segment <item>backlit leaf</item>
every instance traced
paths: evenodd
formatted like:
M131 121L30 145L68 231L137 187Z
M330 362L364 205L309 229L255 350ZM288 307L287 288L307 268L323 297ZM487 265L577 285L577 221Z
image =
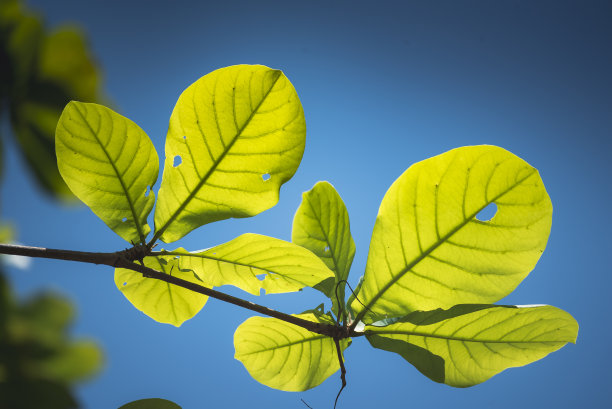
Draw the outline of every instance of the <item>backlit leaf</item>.
M297 244L306 248L322 259L325 263L335 274L335 280L327 280L317 287L332 300L332 310L337 317L339 312L338 298L343 308L345 297L345 282L339 283L347 279L355 252L355 245L350 232L350 224L347 210L343 201L332 185L327 182L318 182L310 191L303 193L302 201L295 215L292 230L292 241ZM336 297L336 285L338 288Z
M491 146L474 146L458 148L413 165L393 183L382 202L372 236L364 280L359 296L365 307L354 301L352 307L364 322L369 323L388 317L402 316L414 310L431 310L463 303L492 303L509 294L535 266L546 245L551 226L552 206L537 170L521 159L502 148ZM492 203L497 205L497 213L488 221L478 220L479 213Z
M190 253L182 249L168 253L180 256L179 261L181 268L191 270L207 283L216 287L228 284L233 285L255 295L260 295L260 289L264 289L268 294L297 291L307 286L313 286L334 275L321 260L308 250L294 244L281 240L256 234L247 233L221 245L202 251Z
M156 181L159 167L157 154L151 141L141 128L130 120L101 105L81 103L73 101L66 106L57 126L56 137L56 149L59 169L62 176L74 194L85 203L114 231L128 242L143 242L150 230L146 219L152 208L155 200L153 192L148 191Z
M234 335L235 358L241 361L251 376L260 383L273 388L288 391L303 391L314 387L320 384L340 368L335 344L332 338L314 333L300 327L275 318L251 317L239 326ZM295 316L314 322L334 323L331 317L306 313ZM348 347L351 339L344 339L340 341L341 351Z
M253 216L277 204L280 186L293 176L301 160L305 143L305 122L302 107L295 89L281 71L261 66L240 65L219 69L199 79L181 94L171 116L166 142L164 171L155 212L156 237L166 242L175 241L199 226L222 219Z
M119 268L115 270L115 285L136 308L153 319L159 322L171 324L178 327L185 321L196 315L206 303L208 297L190 290L152 278L143 278L141 273L126 269ZM158 271L198 284L202 284L191 271L186 271L179 269L177 260L171 256L164 257L145 257L144 265Z
M439 310L424 312L414 312L386 326L379 327L372 325L366 326L366 336L374 347L398 353L411 363L423 374L435 381L457 387L466 387L481 383L507 368L522 366L538 360L559 349L569 342L575 343L578 331L578 324L568 313L551 306L521 307L485 305L459 305L447 310Z

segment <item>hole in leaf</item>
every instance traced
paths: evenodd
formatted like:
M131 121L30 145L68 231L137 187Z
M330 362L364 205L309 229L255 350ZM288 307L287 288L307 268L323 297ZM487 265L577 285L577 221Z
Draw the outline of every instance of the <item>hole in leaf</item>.
M127 221L127 217L124 217L122 220L122 222L126 222Z
M260 281L262 281L266 278L267 274L259 274L257 276L256 274L256 278Z
M495 215L497 212L497 205L494 203L490 203L476 215L476 219L483 222L491 220Z
M123 286L126 286L127 284L127 282L125 282L124 281Z
M184 134L183 139L186 140L186 135L185 136Z
M327 245L324 249L325 252L329 252L330 251L330 247L328 246Z
M149 195L151 191L151 187L149 186L147 186L145 194L145 197L149 197L147 196Z
M268 181L271 177L272 176L268 173L264 174L262 176L263 181Z
M182 159L181 156L177 155L174 158L173 163L173 167L177 167L178 166L182 163Z

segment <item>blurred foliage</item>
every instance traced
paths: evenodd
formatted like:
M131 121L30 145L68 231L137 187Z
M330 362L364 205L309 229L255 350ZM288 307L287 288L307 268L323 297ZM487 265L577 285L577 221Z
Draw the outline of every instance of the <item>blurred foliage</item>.
M46 28L42 17L29 10L18 0L0 0L0 120L10 121L10 126L3 126L1 130L9 130L39 186L54 197L64 201L73 201L74 197L59 174L55 154L55 127L65 105L72 100L93 102L101 100L99 69L91 55L84 34L78 27L65 25L51 30ZM0 265L0 409L66 409L79 407L72 390L75 383L90 378L100 370L103 359L101 350L94 342L87 340L72 340L67 330L74 317L74 309L69 301L55 294L43 293L24 301L16 301ZM9 224L0 224L0 242L10 242L14 232ZM2 170L3 156L2 141L7 135L0 135L0 175Z
M90 53L84 34L78 27L65 25L51 31L46 28L41 17L26 9L19 0L0 0L0 117L10 120L13 135L37 182L45 191L62 200L73 200L74 197L59 175L56 162L54 142L56 124L65 105L71 100L93 102L102 100L100 89L101 78L99 69ZM0 137L0 156L2 150Z
M98 372L101 367L103 359L101 350L94 342L87 340L72 341L67 332L68 327L73 319L74 311L69 301L57 295L47 293L38 295L20 303L15 302L8 284L0 271L0 408L25 409L35 408L42 409L62 409L79 407L71 391L73 383L87 379Z

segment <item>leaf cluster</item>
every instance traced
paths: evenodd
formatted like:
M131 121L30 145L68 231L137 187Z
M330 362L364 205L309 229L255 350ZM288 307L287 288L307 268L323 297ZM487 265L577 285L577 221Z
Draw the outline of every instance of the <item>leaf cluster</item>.
M537 170L514 154L495 146L464 146L412 165L392 185L383 198L374 227L365 272L352 296L346 301L346 285L355 252L347 209L333 185L321 181L305 194L293 220L292 242L249 233L204 251L192 252L183 249L152 251L159 240L170 244L202 225L220 220L253 216L277 204L280 186L294 175L304 151L306 129L303 110L295 90L283 73L263 66L238 65L217 70L197 80L182 93L170 117L162 180L157 196L153 191L158 175L158 156L148 136L132 121L101 105L73 102L66 106L57 125L56 146L59 170L69 188L118 235L135 246L131 258L156 271L210 288L231 284L251 294L289 292L311 286L329 297L330 312L321 306L294 316L305 323L313 323L328 330L313 333L308 325L295 325L280 318L252 317L239 326L234 336L235 356L256 380L272 388L298 392L318 385L340 368L344 372L342 352L350 345L352 337L365 336L373 347L399 354L432 380L461 388L478 384L507 368L528 364L576 340L578 325L568 313L551 306L506 306L493 304L512 292L535 266L546 246L552 221L552 204ZM132 268L116 268L115 283L133 305L157 321L179 326L205 306L206 298L185 288L148 278ZM490 220L481 220L481 211L494 204L498 210ZM146 221L154 206L154 228Z

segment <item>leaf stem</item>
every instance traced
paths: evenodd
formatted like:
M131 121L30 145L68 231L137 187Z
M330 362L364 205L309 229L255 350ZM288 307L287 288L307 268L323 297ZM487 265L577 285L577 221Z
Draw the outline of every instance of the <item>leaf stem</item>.
M189 281L181 279L134 262L138 258L132 249L108 253L94 252L86 252L6 244L0 244L0 254L13 255L73 261L94 264L102 264L117 268L123 268L139 272L145 277L162 281L247 309L296 325L318 334L327 336L337 339L360 336L364 335L364 333L352 331L334 325L309 321L259 305Z
M346 386L347 385L346 378L346 371L343 360L339 340L339 338L334 338L334 340L341 370L341 379L342 385L336 397L334 405L334 409L335 409L339 398L343 390Z

